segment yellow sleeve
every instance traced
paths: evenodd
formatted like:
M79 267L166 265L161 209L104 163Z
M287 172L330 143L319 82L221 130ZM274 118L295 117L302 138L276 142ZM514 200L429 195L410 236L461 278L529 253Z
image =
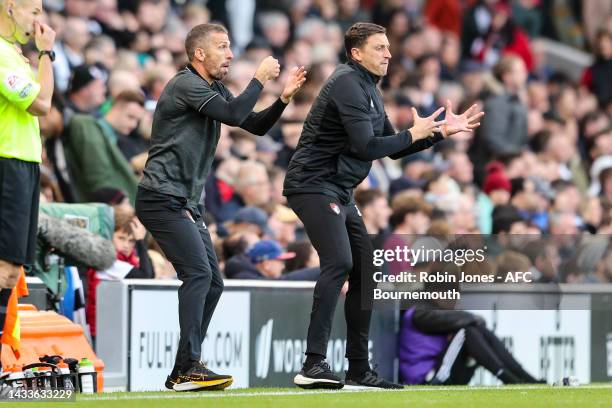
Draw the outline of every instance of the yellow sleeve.
M20 109L27 110L37 97L40 91L40 84L33 79L29 72L24 72L24 69L20 67L18 68L11 64L3 58L0 58L0 94L10 102L15 105Z

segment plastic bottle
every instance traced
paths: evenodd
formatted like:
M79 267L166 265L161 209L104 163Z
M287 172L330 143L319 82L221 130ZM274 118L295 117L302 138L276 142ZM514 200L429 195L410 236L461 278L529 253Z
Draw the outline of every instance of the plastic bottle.
M69 366L63 361L57 364L61 374L59 378L58 377L57 387L61 389L68 390L74 390L74 386L72 382L72 379Z
M79 383L78 370L79 362L77 359L73 358L64 358L63 362L67 364L69 368L71 379L72 384L76 393L81 392L79 388Z
M38 388L36 382L35 373L34 375L33 369L28 369L24 371L25 384L25 388L29 390L35 390Z
M96 383L97 375L94 367L91 361L84 357L80 362L78 368L78 373L80 389L83 394L92 394L96 392Z
M24 389L26 388L24 372L23 372L21 367L15 366L9 378L11 383L11 386L15 389Z
M39 369L38 367L40 389L48 390L52 388L52 372L50 368L46 367L40 367Z

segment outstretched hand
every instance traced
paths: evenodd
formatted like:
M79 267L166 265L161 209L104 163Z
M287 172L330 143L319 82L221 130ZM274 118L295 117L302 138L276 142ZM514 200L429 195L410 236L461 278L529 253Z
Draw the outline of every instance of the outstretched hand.
M292 98L300 89L306 80L306 76L307 72L303 66L298 68L294 68L289 75L286 81L285 86L281 95L281 99L283 103L289 103Z
M440 131L440 127L446 123L446 120L440 121L435 121L435 118L439 116L446 108L442 107L437 110L431 115L422 119L418 114L417 110L413 106L412 110L413 118L413 126L409 130L412 137L412 142L425 138L431 135L433 132Z
M445 118L446 124L440 128L442 134L445 138L451 135L463 132L471 132L476 128L480 126L480 119L486 114L480 110L477 104L474 104L463 113L459 115L453 113L451 100L447 100Z

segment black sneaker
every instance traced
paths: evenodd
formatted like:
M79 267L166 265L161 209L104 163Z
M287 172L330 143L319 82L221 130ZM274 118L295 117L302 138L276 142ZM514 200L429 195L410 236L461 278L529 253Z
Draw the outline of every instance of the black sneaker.
M344 384L340 378L332 373L329 365L324 361L315 364L308 368L304 366L300 372L294 377L294 384L305 389L339 389L343 388Z
M179 371L177 367L174 367L170 375L168 375L164 385L167 389L172 390L174 385L178 381L178 377Z
M195 362L187 371L179 373L175 380L172 389L176 391L191 391L214 390L223 390L233 383L233 376L216 374L205 366L202 362ZM174 379L168 378L171 382Z
M173 388L176 383L178 379L178 375L174 377L172 377L172 374L168 376L165 382L165 387L168 389L172 390L175 388Z
M403 389L404 386L386 380L380 377L377 372L373 370L369 370L364 373L360 378L350 378L347 372L345 383L348 388L358 388L367 387L371 388L392 389Z

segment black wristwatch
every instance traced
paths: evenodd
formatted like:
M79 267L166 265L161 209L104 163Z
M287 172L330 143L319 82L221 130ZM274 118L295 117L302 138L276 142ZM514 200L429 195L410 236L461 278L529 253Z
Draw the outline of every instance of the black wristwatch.
M47 54L52 62L55 60L55 52L52 50L43 50L39 52L39 59L43 56Z

